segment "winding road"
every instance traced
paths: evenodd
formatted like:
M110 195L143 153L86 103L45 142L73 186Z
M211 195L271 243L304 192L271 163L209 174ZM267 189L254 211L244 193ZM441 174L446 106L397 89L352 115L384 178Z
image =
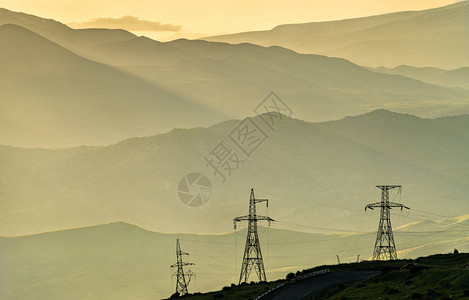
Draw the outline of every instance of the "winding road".
M299 282L293 284L289 284L263 297L262 299L275 300L311 299L313 299L316 294L326 288L332 287L338 284L364 280L379 273L376 271L352 271L348 272L334 272L305 279Z

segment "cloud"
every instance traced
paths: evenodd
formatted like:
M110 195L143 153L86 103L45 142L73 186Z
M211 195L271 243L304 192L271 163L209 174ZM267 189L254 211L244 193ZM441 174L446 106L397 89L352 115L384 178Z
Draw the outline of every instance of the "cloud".
M161 24L163 23L139 19L138 17L130 16L125 16L118 18L95 18L89 21L81 22L74 22L67 24L73 28L100 28L121 29L125 29L131 31L163 31L176 32L180 31L182 27L180 25L168 24Z

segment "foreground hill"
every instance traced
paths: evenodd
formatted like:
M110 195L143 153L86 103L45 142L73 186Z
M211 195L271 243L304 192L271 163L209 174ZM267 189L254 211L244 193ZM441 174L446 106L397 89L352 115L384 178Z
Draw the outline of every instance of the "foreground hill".
M0 299L7 299L159 299L168 297L174 292L175 280L170 278L173 272L169 266L175 262L175 240L179 238L183 251L190 253L185 259L196 264L192 269L198 276L189 286L190 292L218 290L237 281L245 240L246 230L239 230L235 233L215 235L167 234L147 231L132 225L123 223L113 223L103 225L18 237L0 238ZM336 234L304 233L280 229L260 227L259 231L268 281L284 278L287 273L325 264L336 264L335 254L340 254L342 262L354 262L360 252L363 260L371 255L376 232L365 232L355 235L348 233ZM467 251L469 241L465 233L457 230L463 226L468 227L468 221L455 223L456 219L444 220L451 225L438 227L441 232L416 230L411 226L405 230L395 230L395 236L400 258L411 258L437 252L447 253L457 248L461 251Z
M26 234L117 221L125 221L151 230L163 232L219 233L231 230L233 217L246 214L250 188L255 188L257 196L272 199L268 210L274 219L311 226L328 223L331 228L356 228L362 219L363 229L376 229L377 215L365 217L363 209L366 203L379 201L379 191L375 186L379 184L402 184L404 188L403 197L393 194L413 209L447 216L467 214L468 162L466 158L469 148L469 116L448 117L439 119L425 119L383 110L332 122L312 123L283 117L272 132L258 116L252 120L269 136L248 158L228 136L238 125L240 121L233 120L206 128L180 129L156 136L130 139L110 146L61 150L24 149L12 147L0 147L0 161L4 171L0 176L3 212L0 222L0 235ZM192 172L200 172L208 177L212 185L211 197L206 205L196 208L184 206L177 196L178 183L183 176ZM223 169L226 181L207 164L203 157L214 159L210 153L221 142L238 155L239 166L233 163L231 176ZM404 225L407 217L403 214L396 225Z
M383 65L389 67L405 64L421 67L436 67L452 69L469 66L469 22L469 1L462 1L452 5L428 10L403 12L353 19L323 22L316 22L301 24L280 25L271 30L240 33L205 38L205 40L235 43L248 42L266 46L276 45L284 47L303 53L312 53L346 58L358 64L377 67Z
M377 108L386 108L431 117L469 112L469 91L459 88L450 88L427 83L401 76L386 74L363 68L343 59L301 54L281 47L263 47L251 44L233 45L215 42L180 40L164 43L118 31L75 30L55 21L1 9L0 17L0 46L4 67L0 69L1 87L4 91L2 102L7 109L3 112L4 133L0 138L0 143L28 147L70 147L84 144L103 145L130 137L161 133L171 128L202 126L229 118L242 118L252 113L254 109L273 89L283 98L299 118L311 121L324 121L341 118L348 115L365 113Z
M204 294L195 294L185 297L190 300L207 299L254 299L265 292L277 287L275 291L270 292L260 299L282 299L291 292L295 292L306 287L312 288L314 284L323 281L324 288L312 292L303 299L399 299L466 299L469 295L467 274L469 263L469 253L459 254L441 254L418 258L413 260L409 259L393 261L352 263L353 264L328 265L302 271L297 273L298 278L316 271L331 270L326 274L294 282L297 278L292 273L293 281L281 280L272 282L225 287L223 290ZM348 274L352 276L358 274L370 274L368 279L356 279L351 282L327 283L327 278L337 278ZM308 294L306 289L303 293Z

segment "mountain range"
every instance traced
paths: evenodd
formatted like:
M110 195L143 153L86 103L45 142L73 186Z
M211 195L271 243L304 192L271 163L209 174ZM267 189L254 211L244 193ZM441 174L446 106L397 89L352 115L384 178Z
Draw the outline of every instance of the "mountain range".
M400 75L418 80L425 82L442 86L453 87L459 87L469 89L469 67L464 67L457 69L452 70L448 70L431 67L424 67L420 68L404 65L402 65L394 68L388 68L384 67L374 68L375 71L388 74L395 74Z
M104 145L135 136L147 136L168 131L173 128L204 126L232 118L245 118L271 91L275 91L291 108L297 117L309 121L325 121L363 113L382 108L429 117L458 114L468 111L469 91L460 87L449 87L432 84L406 77L363 68L344 59L299 53L280 47L266 47L250 44L235 45L197 40L178 40L162 43L121 30L82 29L75 30L55 21L0 9L0 50L2 103L0 144L28 147L56 148L83 145Z
M451 5L428 10L399 12L382 15L335 21L280 25L270 30L239 33L217 36L207 37L203 40L234 43L242 43L247 42L267 46L275 45L285 47L301 53L311 53L345 58L357 64L373 67L385 66L390 67L401 65L410 65L418 67L435 67L452 69L469 66L469 24L469 1L462 1Z
M210 37L203 40L181 39L163 43L122 30L98 29L73 29L59 22L0 8L0 168L0 200L0 299L149 299L167 297L175 291L170 264L175 261L175 240L179 239L198 276L190 285L190 291L210 291L237 282L246 235L246 223L233 230L233 218L247 214L251 187L258 198L269 198L269 205L258 204L256 213L274 218L274 223L258 225L268 280L283 278L289 272L335 262L338 254L343 263L371 257L380 212L363 208L382 199L377 185L398 184L404 189L391 191L390 198L411 208L390 212L399 256L412 258L436 252L469 251L467 193L469 186L469 87L468 67L469 59L469 6L467 0L450 6L418 12L403 12L357 19L303 24L281 25L269 31ZM205 204L192 208L181 195L198 191L197 185L184 185L194 176L202 179ZM282 103L284 114L263 110Z
M249 157L228 136L242 124L235 120L220 123L207 128L179 129L155 136L129 139L109 146L49 150L0 146L0 161L4 172L0 176L3 211L0 223L0 235L8 236L29 234L117 221L132 223L149 230L164 232L217 233L230 231L233 217L247 214L250 187L263 197L270 198L269 211L275 219L312 226L326 223L333 228L346 228L356 225L364 218L363 229L375 229L377 219L364 217L364 205L380 200L378 184L401 184L405 187L401 200L413 209L456 216L467 210L465 192L468 186L469 167L465 158L469 150L468 115L432 119L425 119L378 109L371 113L331 122L311 123L283 116L273 132L259 116L251 119L267 137ZM207 204L196 208L185 206L177 197L178 182L186 175L194 172L205 174L211 182L212 194ZM239 164L232 163L231 175L224 171L226 181L205 160L214 157L212 153L221 142L230 151L237 154Z

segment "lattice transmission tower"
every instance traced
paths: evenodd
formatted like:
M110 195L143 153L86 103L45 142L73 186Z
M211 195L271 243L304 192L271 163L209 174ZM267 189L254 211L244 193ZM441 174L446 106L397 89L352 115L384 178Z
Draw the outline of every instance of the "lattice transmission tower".
M177 277L176 284L176 292L181 296L188 294L188 286L192 277L196 275L190 270L185 272L183 266L196 265L193 263L183 262L183 255L189 255L189 254L181 251L179 240L177 238L176 246L176 250L177 262L170 267L173 268L178 268L173 275Z
M394 240L390 216L390 210L393 208L408 209L410 208L402 204L389 201L389 190L398 188L398 194L401 194L402 190L402 186L398 185L383 185L376 187L381 189L381 201L379 202L373 203L366 205L365 210L368 209L380 208L380 219L373 255L373 260L392 260L397 259L397 253Z
M266 206L268 207L268 199L256 199L254 193L254 189L251 189L251 193L249 203L249 215L238 217L233 219L234 223L234 227L236 230L236 223L242 221L248 221L248 227L246 243L240 275L239 284L242 282L247 282L252 269L254 269L257 275L259 281L267 281L266 278L260 244L258 235L257 226L257 221L268 221L270 227L270 222L275 221L267 216L261 216L256 214L256 204L262 202L266 202Z

